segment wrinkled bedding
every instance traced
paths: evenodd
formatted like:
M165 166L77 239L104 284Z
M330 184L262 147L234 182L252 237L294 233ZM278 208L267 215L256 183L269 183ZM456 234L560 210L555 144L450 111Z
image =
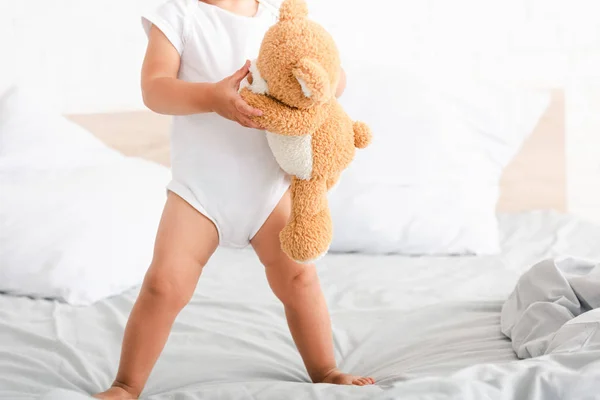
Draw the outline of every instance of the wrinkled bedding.
M521 362L510 340L501 329L501 311L523 273L542 260L567 255L580 259L600 260L600 228L568 216L542 212L501 216L502 255L479 257L414 257L329 254L319 265L322 284L332 314L336 355L340 366L347 371L374 376L379 384L369 387L344 387L310 384L286 326L282 308L270 291L255 255L249 251L219 250L207 267L191 303L178 317L164 352L150 378L143 399L364 399L379 398L442 399L521 398L529 386L532 391L580 389L599 374L592 364L600 357L594 348L575 353L553 353ZM54 302L0 295L0 399L78 399L107 387L116 373L123 328L138 290L133 290L82 309ZM548 399L541 394L533 399Z
M523 275L519 280L515 289L503 307L501 315L502 332L511 339L513 348L519 358L528 358L557 353L582 353L588 351L600 350L600 264L584 260L568 258L566 259L550 259L539 262Z
M526 360L495 364L480 364L461 370L446 377L419 378L398 384L375 399L459 399L463 400L496 399L516 400L521 399L545 400L550 399L595 399L600 397L600 264L588 260L572 258L556 258L540 261L524 273L501 310L501 330L511 340L513 349L518 357Z

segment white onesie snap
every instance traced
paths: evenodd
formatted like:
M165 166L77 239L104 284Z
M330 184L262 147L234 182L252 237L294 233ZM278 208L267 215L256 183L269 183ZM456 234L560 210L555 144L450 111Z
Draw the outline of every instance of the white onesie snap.
M262 226L289 187L289 179L276 162L269 147L264 131L245 128L214 113L207 113L184 116L174 116L171 130L171 154L172 176L168 189L181 197L215 224L219 233L220 245L234 247L245 247ZM218 7L195 0L169 0L151 13L144 14L142 21L146 33L153 24L162 31L181 56L181 63L178 78L190 82L218 82L242 67L246 60L256 58L264 34L277 20L278 8L270 3L260 0L257 14L253 17L240 16Z

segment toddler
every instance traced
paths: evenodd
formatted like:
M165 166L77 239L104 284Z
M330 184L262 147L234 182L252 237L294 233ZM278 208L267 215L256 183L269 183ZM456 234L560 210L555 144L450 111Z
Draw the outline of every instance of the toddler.
M171 140L173 178L168 187L168 195L156 239L153 260L126 326L118 372L111 389L94 396L103 399L134 399L139 396L166 342L175 317L191 298L203 268L218 246L243 247L251 245L264 266L270 287L283 304L290 331L313 382L362 385L373 384L374 379L346 374L337 369L334 356L331 325L326 304L314 266L296 264L280 250L279 233L287 222L290 212L289 179L274 160L263 132L250 118L262 112L247 105L238 94L239 85L249 72L249 59L257 56L261 41L268 28L276 22L278 7L261 0L170 0L142 19L149 41L142 71L142 88L145 105L157 113L174 115ZM344 88L343 78L338 91L338 96Z

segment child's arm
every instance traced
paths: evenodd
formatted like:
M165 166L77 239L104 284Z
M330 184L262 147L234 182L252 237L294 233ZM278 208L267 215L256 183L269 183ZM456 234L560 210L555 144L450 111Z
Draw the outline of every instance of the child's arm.
M152 110L160 114L177 115L185 115L210 112L215 112L226 118L237 122L244 126L255 128L259 128L249 117L262 115L260 111L248 106L238 93L239 85L248 73L249 69L249 62L231 76L217 83L193 83L182 81L177 78L180 65L180 58L179 54L166 37L159 29L153 26L150 33L148 46L142 69L142 92L145 105Z

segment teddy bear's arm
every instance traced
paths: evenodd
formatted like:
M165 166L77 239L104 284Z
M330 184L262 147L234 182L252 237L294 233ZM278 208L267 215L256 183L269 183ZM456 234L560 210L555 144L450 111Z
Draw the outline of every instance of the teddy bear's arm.
M323 107L317 107L307 110L303 110L290 107L266 95L258 94L251 92L248 88L244 88L240 93L243 99L251 106L262 111L263 115L259 117L252 117L262 128L273 133L289 136L300 136L312 133L316 131L326 118L326 113Z

